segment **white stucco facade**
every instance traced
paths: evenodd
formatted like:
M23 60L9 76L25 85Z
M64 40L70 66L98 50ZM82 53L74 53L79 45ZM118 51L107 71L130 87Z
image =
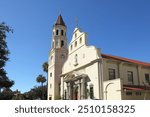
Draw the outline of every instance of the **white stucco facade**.
M71 96L71 99L84 99L88 98L89 94L88 95L91 85L93 88L93 98L97 99L101 99L103 98L102 87L102 74L100 74L100 73L102 66L101 61L100 50L99 50L93 46L88 46L87 43L87 33L83 32L81 32L77 27L73 33L72 39L69 45L69 51L68 58L64 64L62 70L62 79L63 79L61 83L63 85L62 88L61 92L62 92L61 96L62 98L67 97L67 99L70 99L70 95L74 95L70 93L67 93L65 97L65 91L67 91L67 86L70 87L70 84L69 86L67 85L71 83L77 82L77 84L73 84L72 88L75 87L79 89L76 93L77 93L77 97L75 97ZM72 89L72 93L74 93L74 90L76 89ZM85 84L86 85L82 86L84 82ZM85 87L85 89L81 89L84 87Z
M61 16L59 16L53 28L52 44L52 48L49 55L48 79L48 100L61 99L73 100L90 99L109 100L142 99L150 99L150 63L147 63L129 59L110 55L102 54L100 49L99 49L94 46L88 46L88 33L84 32L77 28L73 31L71 42L67 45L67 41L66 32L67 30L64 22Z

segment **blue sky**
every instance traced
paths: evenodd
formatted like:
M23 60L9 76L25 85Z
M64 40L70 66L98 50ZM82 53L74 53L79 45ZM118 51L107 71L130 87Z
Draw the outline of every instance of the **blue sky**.
M150 62L150 9L150 0L0 0L0 22L5 22L9 25L14 29L14 34L8 34L7 40L9 49L11 53L10 56L10 60L7 64L6 68L9 78L14 80L15 84L12 89L14 90L18 89L23 92L30 90L34 86L40 85L36 81L36 77L40 74L46 75L42 70L42 64L48 60L48 54L50 50L51 46L51 39L52 27L56 20L57 16L61 13L64 20L67 26L68 31L67 33L68 41L70 42L73 31L76 25L75 23L75 19L78 19L79 23L79 27L84 31L88 33L89 45L94 45L99 48L101 48L103 53L105 53L124 57L143 61Z

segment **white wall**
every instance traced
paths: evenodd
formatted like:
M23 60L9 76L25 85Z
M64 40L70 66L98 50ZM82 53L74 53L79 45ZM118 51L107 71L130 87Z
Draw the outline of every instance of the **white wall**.
M88 76L90 80L87 87L89 90L89 85L92 84L93 84L94 88L94 95L95 99L100 99L99 88L100 88L99 85L100 85L99 78L100 78L98 74L99 70L98 69L98 62L96 60L101 58L99 50L93 46L87 46L87 34L83 32L82 33L79 29L75 29L75 31L74 31L71 43L69 45L69 53L68 58L64 64L62 72L62 74L67 74L74 71L81 73L79 74L84 74L88 75ZM76 65L76 61L75 57L77 54L77 63ZM80 44L80 38L82 38L82 42ZM77 46L75 46L75 42L77 42ZM75 38L75 34L77 35ZM71 46L72 44L72 48L71 50ZM65 87L64 88L65 90Z
M104 99L105 100L121 100L122 99L121 90L122 89L121 84L121 80L120 79L116 79L114 80L104 81L103 85Z

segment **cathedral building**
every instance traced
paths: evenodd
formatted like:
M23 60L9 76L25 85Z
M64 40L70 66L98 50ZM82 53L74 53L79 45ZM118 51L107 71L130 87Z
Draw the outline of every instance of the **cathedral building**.
M52 47L49 56L48 65L49 63L48 72L48 100L54 100L58 99L69 100L82 100L89 99L98 100L96 99L103 100L122 100L131 99L135 100L138 99L142 100L146 99L150 99L150 63L143 62L106 54L103 54L100 49L99 49L94 46L88 46L88 34L82 31L78 28L74 29L71 42L67 45L68 41L66 35L67 31L67 27L61 15L59 15L53 27L52 34Z

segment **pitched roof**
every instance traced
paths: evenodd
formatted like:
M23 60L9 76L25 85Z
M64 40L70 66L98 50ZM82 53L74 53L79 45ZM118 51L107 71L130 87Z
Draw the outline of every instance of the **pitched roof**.
M59 15L55 24L55 25L59 25L66 26L61 15Z
M126 58L116 56L105 54L101 54L103 59L104 58L105 58L118 60L122 61L136 64L144 66L150 67L150 63L140 61L136 60L134 60Z

